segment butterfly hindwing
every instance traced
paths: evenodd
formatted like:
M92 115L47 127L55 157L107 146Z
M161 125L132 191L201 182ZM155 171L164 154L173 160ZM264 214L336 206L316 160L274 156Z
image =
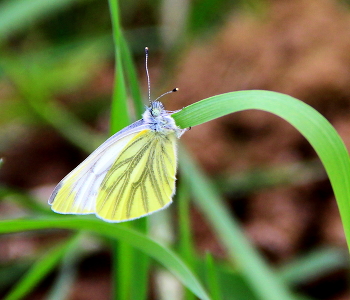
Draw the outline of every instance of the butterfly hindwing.
M66 214L86 214L95 213L96 201L97 194L101 184L108 171L118 155L134 136L138 134L136 127L135 132L127 135L120 134L113 136L107 140L70 173L59 183L50 197L49 202L55 212Z
M176 156L176 137L173 131L168 134L156 132L152 130L146 129L133 136L132 138L118 156L101 183L96 202L96 214L101 218L107 221L114 222L118 222L138 218L166 207L172 202L172 196L175 190Z

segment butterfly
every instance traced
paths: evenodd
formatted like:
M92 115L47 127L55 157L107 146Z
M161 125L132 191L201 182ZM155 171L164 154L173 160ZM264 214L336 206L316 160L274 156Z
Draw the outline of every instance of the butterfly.
M175 89L162 95L150 103L143 114L141 119L126 127L109 138L72 171L60 181L49 198L49 203L53 211L63 214L93 214L107 222L121 222L139 218L165 208L172 203L172 197L175 192L175 186L177 163L177 140L188 129L182 129L177 126L171 115L177 111L167 111L158 99L167 94L179 90ZM147 62L148 54L148 48L146 48L146 68L148 83L148 87L150 87ZM148 88L148 94L150 100L150 88Z

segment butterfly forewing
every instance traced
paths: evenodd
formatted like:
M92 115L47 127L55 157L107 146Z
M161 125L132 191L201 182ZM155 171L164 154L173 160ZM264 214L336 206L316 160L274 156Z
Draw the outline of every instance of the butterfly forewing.
M102 182L99 190L96 202L96 214L102 219L113 222L118 222L138 218L164 208L172 202L172 196L175 190L176 156L176 137L174 132L170 131L166 134L150 130L143 130L134 136L120 153L120 154L107 173Z

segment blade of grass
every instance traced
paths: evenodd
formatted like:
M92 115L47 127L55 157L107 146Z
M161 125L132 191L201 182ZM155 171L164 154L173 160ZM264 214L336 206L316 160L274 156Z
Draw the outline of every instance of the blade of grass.
M229 113L250 109L259 109L273 113L285 119L298 129L312 145L320 157L324 165L332 184L338 203L348 241L350 232L348 211L349 206L350 168L349 156L343 142L335 130L325 118L308 105L292 97L278 93L266 91L240 91L214 96L191 105L172 115L176 122L182 128L198 125ZM249 282L261 299L271 300L292 299L292 295L273 273L246 239L240 229L238 224L228 212L218 194L209 181L189 157L182 152L180 158L183 174L191 186L197 204L209 220L227 249L231 259L236 260Z
M84 233L80 232L77 236L77 239L75 243L71 243L64 255L57 278L48 295L45 300L61 300L68 299L68 296L77 275L77 262L80 257L80 251L79 247L84 236Z
M120 284L125 287L119 291L126 300L127 298L127 294L131 293L131 298L137 300L145 299L148 292L148 272L150 261L148 257L142 253L133 249L128 245L123 245L119 242L119 249L117 263L122 268L118 268L123 281L126 284ZM120 40L120 56L122 57L123 67L127 76L131 94L133 98L135 110L137 115L141 115L144 108L142 101L135 67L131 55L130 50L121 31L119 36ZM148 230L148 218L143 218L131 223L123 224L122 225L127 227L136 228L141 232L146 233ZM137 285L137 289L132 288L130 287Z
M126 300L131 298L132 281L133 269L135 253L133 248L129 244L122 241L115 241L113 238L111 241L112 245L113 265L113 287L114 291L113 293L114 299ZM131 228L131 224L122 224L120 225L126 228Z
M41 215L46 214L51 214L51 210L46 206L39 204L34 198L27 194L14 190L10 188L6 187L0 185L0 201L9 200L14 202L31 211Z
M126 42L123 45L123 36L120 19L119 5L118 0L109 0L109 6L112 24L113 37L115 48L115 75L114 84L112 105L111 107L110 130L112 134L120 130L124 127L130 124L130 119L127 107L127 93L123 62L126 62L129 58L129 64L126 66L130 67L130 57L123 57L128 55ZM113 295L114 299L122 300L126 300L130 298L133 284L133 268L135 256L134 250L129 244L122 241L116 242L112 239L113 266L114 282L113 286L114 290ZM147 270L143 269L143 271L138 278L139 282L144 288L147 284L141 284L142 281L147 282ZM125 223L120 225L128 228L134 226L133 223ZM141 264L145 267L147 264Z
M228 266L226 262L221 263L216 261L214 265L216 274L218 279L218 283L222 299L232 300L230 299L241 300L259 300L252 288L247 281L243 274L236 269L232 269L232 266ZM207 268L205 260L199 260L198 263L198 267L199 269L198 274L205 275L207 271ZM312 300L305 296L300 294L296 294L294 299Z
M130 124L130 119L128 114L127 103L127 96L125 79L123 67L122 46L122 32L119 17L119 8L117 0L109 0L109 4L112 24L113 37L115 48L115 75L114 84L112 105L111 110L111 124L110 129L112 134L120 130L126 126Z
M39 104L30 94L26 98L32 109L34 109L37 114L59 131L61 135L85 152L89 153L96 149L96 146L100 144L103 139L101 136L93 132L85 125L72 113L65 109L60 105L54 101L50 101L45 104Z
M259 168L228 176L215 179L215 183L221 192L233 196L237 195L241 197L248 195L259 190L283 185L302 186L311 183L327 179L326 173L321 163L318 159L311 159L313 160L292 163L275 167Z
M347 253L344 249L334 248L320 248L311 252L299 257L279 268L278 273L284 281L288 282L289 285L305 284L306 283L317 279L323 277L328 274L341 270L348 268L349 262L349 258Z
M51 93L43 86L37 87L35 83L37 81L45 74L40 72L40 71L32 73L30 72L26 73L26 79L24 80L16 75L16 69L7 66L6 72L11 78L11 80L18 90L23 99L31 111L32 111L46 122L52 126L63 136L73 144L88 153L92 152L96 147L102 141L101 137L95 134L72 113L59 104L53 101Z
M87 230L101 235L107 237L120 240L129 244L148 255L160 263L176 276L188 288L201 299L210 299L200 282L197 278L187 266L174 252L151 239L145 235L128 228L124 228L118 224L110 224L99 220L80 217L62 217L56 218L48 218L37 220L22 220L0 221L0 234L52 228L83 230Z
M126 41L124 35L121 35L121 50L123 59L124 67L128 81L130 85L130 93L131 93L135 109L136 115L138 120L145 110L144 105L142 98L140 89L136 70L131 54L130 50Z
M347 150L342 140L334 128L324 117L311 107L299 100L287 95L269 91L251 91L241 91L228 93L208 98L191 105L172 115L179 126L183 128L200 124L230 113L251 109L258 109L272 113L284 119L294 126L311 144L320 158L325 168L332 185L338 205L346 236L348 245L350 244L350 216L349 212L350 204L350 162Z
M17 284L9 293L3 300L17 300L22 298L26 295L56 266L69 248L79 240L77 235L60 245L55 247L49 251L38 260L24 276Z
M150 258L145 254L138 250L134 250L135 258L133 262L132 271L132 275L133 286L138 288L131 288L131 299L140 300L147 299L149 282L149 270L151 263ZM141 221L141 224L135 224L135 228L140 232L147 234L148 230L148 218L143 218L137 221Z
M212 225L217 234L218 238L226 248L230 259L233 263L238 264L240 269L253 289L260 299L269 300L289 300L293 298L286 286L283 285L261 257L248 241L238 223L230 214L212 183L194 163L192 159L182 150L180 153L180 157L179 161L183 177L190 186L196 204L201 210Z
M211 295L213 300L218 300L223 299L220 288L218 280L218 275L216 269L216 268L213 257L210 253L206 253L206 271L207 283L209 287L209 291Z
M178 212L179 240L179 251L182 258L188 264L193 267L191 268L196 270L195 259L195 254L191 232L191 228L190 219L191 221L190 212L190 196L189 189L185 181L181 180L178 182L177 193ZM193 294L188 292L186 289L185 293L186 293L184 298L187 300L195 299Z

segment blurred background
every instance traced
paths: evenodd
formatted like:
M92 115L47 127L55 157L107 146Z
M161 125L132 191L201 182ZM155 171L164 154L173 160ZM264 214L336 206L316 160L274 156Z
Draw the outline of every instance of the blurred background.
M210 0L196 1L182 0L142 1L130 0L120 2L121 20L125 35L137 66L145 101L147 85L144 67L144 46L150 49L149 64L153 98L175 87L181 91L163 98L167 110L176 110L207 97L236 90L261 89L286 93L307 103L324 115L335 127L349 149L350 141L350 2L337 0ZM13 219L27 216L48 209L46 202L55 185L108 135L109 115L114 76L114 50L108 1L94 0L1 0L0 6L0 152L3 159L0 175L0 219ZM311 146L293 127L278 117L259 111L248 111L226 116L193 128L181 140L224 195L228 206L240 221L247 236L275 269L290 271L292 288L310 299L350 300L348 280L349 264L346 243L333 192L323 168ZM51 242L66 238L65 230L53 233L19 234L0 237L0 295L4 294ZM67 299L110 299L110 252L103 241L91 239L77 267L77 276ZM198 257L210 251L217 259L225 261L225 251L198 210L194 206L191 211L191 225ZM26 299L42 299L56 276L52 273ZM150 299L158 299L155 293L151 291Z

